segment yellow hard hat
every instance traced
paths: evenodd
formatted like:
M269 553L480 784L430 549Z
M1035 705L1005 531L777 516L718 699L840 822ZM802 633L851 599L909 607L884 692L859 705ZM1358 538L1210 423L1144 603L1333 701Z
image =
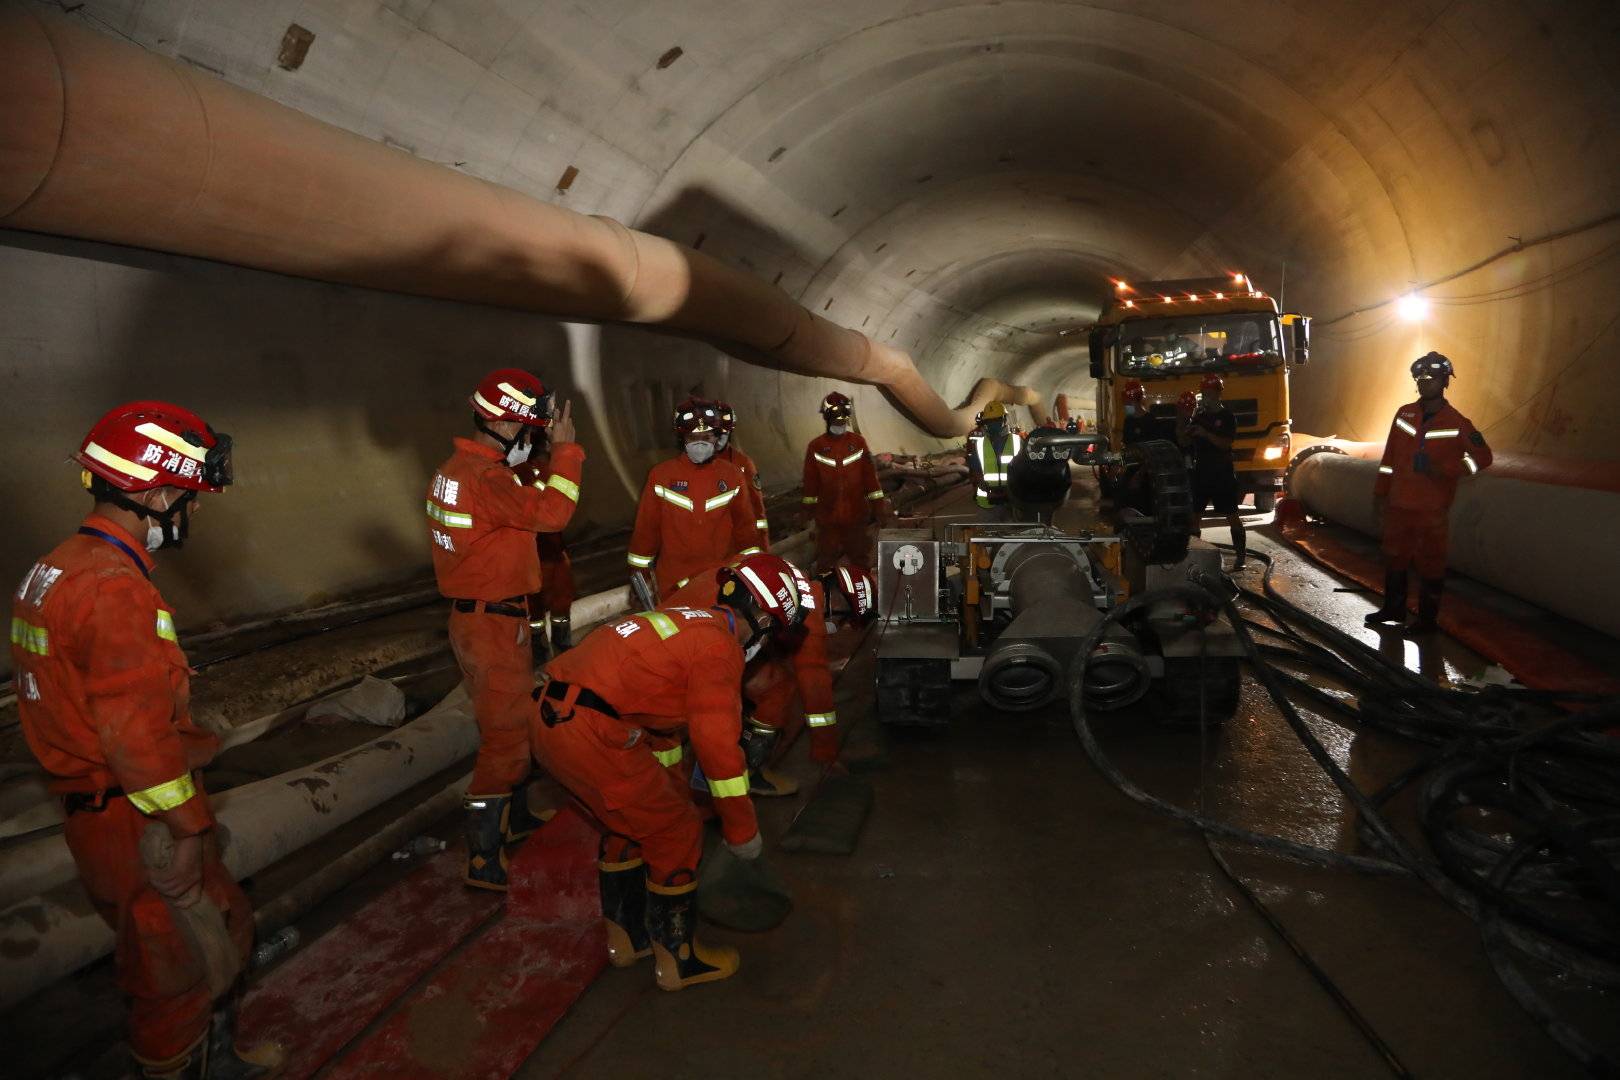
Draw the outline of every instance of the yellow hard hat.
M1006 415L1006 409L1004 405L1001 401L992 401L984 407L980 415L982 420L987 421L997 419L1004 419Z

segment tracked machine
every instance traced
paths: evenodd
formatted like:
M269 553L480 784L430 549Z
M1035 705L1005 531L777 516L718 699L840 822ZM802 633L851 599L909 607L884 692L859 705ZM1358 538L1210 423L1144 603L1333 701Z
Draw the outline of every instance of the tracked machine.
M982 701L998 712L1033 711L1067 695L1081 646L1109 610L1144 590L1191 582L1217 588L1222 574L1219 550L1191 536L1193 514L1182 454L1172 442L1151 441L1112 451L1103 435L1044 428L1032 432L1008 473L1013 508L1026 523L984 524L938 519L930 529L885 529L879 535L877 576L882 633L877 652L877 705L885 724L936 727L950 723L954 682L975 681ZM1139 702L1170 719L1225 718L1237 708L1241 648L1224 618L1212 622L1177 603L1161 603L1108 629L1086 666L1084 691L1087 710L1118 710ZM1103 466L1129 478L1136 496L1111 509L1071 498L1073 466Z

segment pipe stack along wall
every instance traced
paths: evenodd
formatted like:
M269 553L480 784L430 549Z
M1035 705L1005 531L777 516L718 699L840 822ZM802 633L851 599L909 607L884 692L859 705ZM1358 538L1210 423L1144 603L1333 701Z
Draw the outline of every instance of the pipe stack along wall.
M1614 538L1620 535L1620 493L1495 476L1488 470L1461 483L1450 515L1450 567L1531 603L1608 634L1620 637L1620 560L1614 555ZM1373 509L1373 488L1377 475L1377 460L1320 452L1298 462L1290 480L1290 492L1313 514L1374 537L1380 533Z

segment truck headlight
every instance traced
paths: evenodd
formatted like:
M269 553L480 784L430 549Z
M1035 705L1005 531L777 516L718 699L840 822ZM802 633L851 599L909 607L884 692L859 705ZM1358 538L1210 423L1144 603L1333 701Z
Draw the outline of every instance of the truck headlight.
M1262 456L1263 460L1272 461L1277 460L1282 458L1285 452L1285 447L1273 445L1265 447L1262 452Z

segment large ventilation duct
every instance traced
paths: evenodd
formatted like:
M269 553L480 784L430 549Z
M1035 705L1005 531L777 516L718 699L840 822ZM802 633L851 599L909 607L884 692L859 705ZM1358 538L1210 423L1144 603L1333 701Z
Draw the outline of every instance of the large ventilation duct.
M1489 470L1460 484L1450 515L1450 567L1537 605L1611 635L1620 636L1620 561L1614 558L1613 538L1620 534L1620 493L1493 476ZM1289 491L1313 514L1375 537L1381 532L1373 507L1373 490L1379 462L1335 453L1312 453L1297 459L1289 479Z
M951 408L922 376L908 354L816 316L773 286L680 244L630 229L609 218L578 214L388 148L129 44L34 10L0 7L0 122L0 226L143 247L343 284L527 310L569 319L649 324L711 341L735 356L790 371L880 386L918 425L939 438L966 433L982 405L993 399L1030 406L1044 417L1043 399L1027 388L981 378L961 407Z

